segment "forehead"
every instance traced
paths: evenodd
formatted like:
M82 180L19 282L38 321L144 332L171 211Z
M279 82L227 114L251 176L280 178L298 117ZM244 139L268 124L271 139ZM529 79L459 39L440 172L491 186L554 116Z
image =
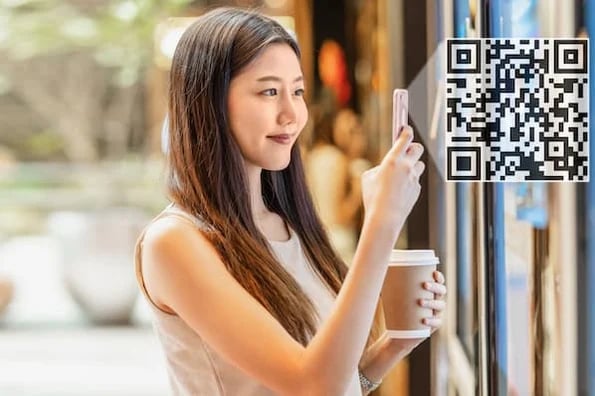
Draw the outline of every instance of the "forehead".
M258 78L267 75L274 75L282 77L288 76L292 80L297 76L301 75L301 67L297 56L293 50L288 44L280 43L275 43L269 45L262 50L259 55L240 72L237 77Z

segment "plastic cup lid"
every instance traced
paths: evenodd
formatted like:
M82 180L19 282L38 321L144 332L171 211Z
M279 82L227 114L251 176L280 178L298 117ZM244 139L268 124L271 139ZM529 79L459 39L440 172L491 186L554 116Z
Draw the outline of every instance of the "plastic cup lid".
M433 250L429 249L423 250L404 250L394 249L391 253L390 259L390 263L394 265L428 265L439 264L439 260L436 256Z

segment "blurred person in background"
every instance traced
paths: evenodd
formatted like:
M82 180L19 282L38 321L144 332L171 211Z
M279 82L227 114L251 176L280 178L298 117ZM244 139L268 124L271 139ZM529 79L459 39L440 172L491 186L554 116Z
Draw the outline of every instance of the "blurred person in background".
M314 131L315 136L313 145L306 159L306 175L317 208L323 224L327 227L331 242L343 260L348 263L352 260L356 248L359 229L358 216L362 207L360 178L364 171L371 167L371 163L363 158L365 147L365 139L358 116L350 109L346 108L340 110L336 115L330 112L326 112L320 116Z
M154 327L166 356L171 385L176 395L362 395L375 388L390 368L423 340L398 340L372 335L373 323L392 247L420 193L419 177L424 170L421 144L412 142L413 132L408 126L379 166L363 175L364 226L356 254L350 268L334 253L307 189L297 141L309 115L303 98L304 86L297 42L280 24L256 12L223 7L205 14L186 30L176 49L170 73L168 163L168 195L172 202L147 226L137 241L135 264L138 283L152 309ZM423 320L424 324L434 329L440 326L445 290L443 275L437 271L422 286L436 297L419 303L434 310L434 315Z

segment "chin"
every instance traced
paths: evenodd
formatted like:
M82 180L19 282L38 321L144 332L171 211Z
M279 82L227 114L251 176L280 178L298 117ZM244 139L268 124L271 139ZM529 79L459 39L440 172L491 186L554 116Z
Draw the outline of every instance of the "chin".
M265 164L263 164L262 168L267 170L270 171L280 171L285 169L289 166L290 160L289 156L287 159L280 161L270 161Z

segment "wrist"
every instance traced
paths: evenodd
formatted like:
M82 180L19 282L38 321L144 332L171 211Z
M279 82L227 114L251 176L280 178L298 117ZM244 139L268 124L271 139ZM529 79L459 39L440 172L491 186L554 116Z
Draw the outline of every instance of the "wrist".
M386 366L390 358L390 344L391 340L385 333L377 339L368 349L360 362L359 369L361 373L362 373L373 382L381 382L383 377L387 370Z
M404 226L405 220L397 213L388 213L381 211L371 209L364 219L364 223L367 223L385 235L389 235L394 236L395 241Z

